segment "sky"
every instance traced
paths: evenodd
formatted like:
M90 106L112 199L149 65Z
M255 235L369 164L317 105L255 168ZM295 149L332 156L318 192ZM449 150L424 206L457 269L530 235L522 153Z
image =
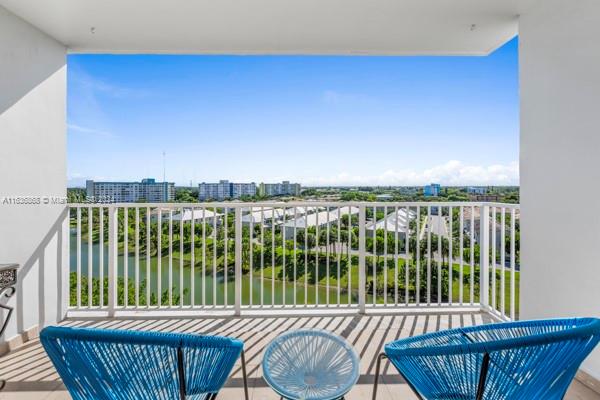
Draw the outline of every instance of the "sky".
M148 176L163 180L163 151L167 180L181 186L225 179L237 182L274 182L289 180L309 186L370 185L412 186L435 182L444 185L517 185L519 147L518 42L517 37L486 57L258 56L110 55L69 55L67 113L68 141L68 182L71 187L84 186L85 180L138 181Z

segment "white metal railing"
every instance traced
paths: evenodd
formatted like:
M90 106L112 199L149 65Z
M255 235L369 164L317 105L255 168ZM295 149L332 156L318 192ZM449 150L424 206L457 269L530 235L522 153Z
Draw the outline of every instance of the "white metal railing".
M518 318L519 276L519 206L511 204L456 202L289 202L259 203L166 203L70 204L70 274L71 288L69 310L76 311L183 310L227 309L239 313L244 309L291 308L346 308L364 312L368 309L450 308L454 307L484 309L505 320Z

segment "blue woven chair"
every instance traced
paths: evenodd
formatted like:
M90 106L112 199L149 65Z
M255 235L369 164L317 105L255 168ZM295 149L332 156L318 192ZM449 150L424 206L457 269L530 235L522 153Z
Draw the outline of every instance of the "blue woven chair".
M481 326L448 330L400 340L386 344L384 353L380 354L377 362L373 399L375 400L381 361L384 357L389 359L420 399L484 399L488 400L513 399L562 399L581 363L594 348L600 339L600 320L593 318L575 318L491 324Z
M246 372L242 341L224 337L189 334L58 327L46 327L40 334L41 342L71 395L75 400L92 399L108 400L125 399L182 399L214 399L230 374L237 359L241 356L245 398L248 399Z

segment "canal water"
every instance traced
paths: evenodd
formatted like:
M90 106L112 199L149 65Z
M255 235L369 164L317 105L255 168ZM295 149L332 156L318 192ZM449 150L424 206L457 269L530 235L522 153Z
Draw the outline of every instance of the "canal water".
M206 270L204 276L201 264L196 260L193 274L189 260L184 260L184 265L182 270L179 258L173 257L171 269L169 265L169 256L161 257L161 266L158 265L158 257L154 256L150 259L149 278L151 292L158 295L158 276L161 275L161 293L168 289L170 276L172 289L174 294L180 294L180 283L182 279L184 288L183 305L191 305L191 288L193 282L194 288L194 305L200 305L204 304L213 305L234 304L234 288L233 265L229 267L228 275L226 280L223 271L218 271L215 279L211 267L212 260L207 260ZM264 305L279 304L294 304L294 286L292 282L285 282L278 280L265 279L261 281L260 272L255 270L250 284L250 274L245 274L242 279L242 305L248 305L252 296L252 304L260 304L262 298ZM327 288L322 286L307 285L305 289L302 277L296 287L296 304L327 304ZM70 272L77 272L77 239L76 232L72 229L70 237ZM92 266L91 275L95 278L100 277L100 246L97 242L92 244ZM88 242L82 238L81 249L81 268L82 276L89 276L88 259L89 251ZM146 279L148 274L145 254L140 251L138 276L140 284ZM128 279L133 284L136 274L135 255L130 253L127 258L127 273ZM118 259L118 277L125 277L125 256L120 251ZM103 248L103 263L104 277L108 277L108 245ZM329 288L329 304L338 303L338 296L337 289ZM340 304L348 304L348 293L340 293ZM357 293L353 292L353 302L356 302ZM133 298L128 301L132 304Z

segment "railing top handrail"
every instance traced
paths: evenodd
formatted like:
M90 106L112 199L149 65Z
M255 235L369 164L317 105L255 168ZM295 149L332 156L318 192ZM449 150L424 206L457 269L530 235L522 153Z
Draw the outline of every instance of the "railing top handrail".
M256 208L265 207L289 208L298 207L344 207L353 206L358 207L362 206L369 207L386 207L390 208L401 207L434 207L438 206L449 207L477 207L486 206L513 209L520 209L520 204L495 202L468 202L452 201L428 202L424 201L410 202L364 202L350 201L346 202L340 201L296 201L288 202L274 201L272 202L215 202L193 203L171 203L171 202L159 203L71 203L67 205L71 208L122 208L126 207L131 208L165 208L170 209L193 208L245 208L252 207Z

